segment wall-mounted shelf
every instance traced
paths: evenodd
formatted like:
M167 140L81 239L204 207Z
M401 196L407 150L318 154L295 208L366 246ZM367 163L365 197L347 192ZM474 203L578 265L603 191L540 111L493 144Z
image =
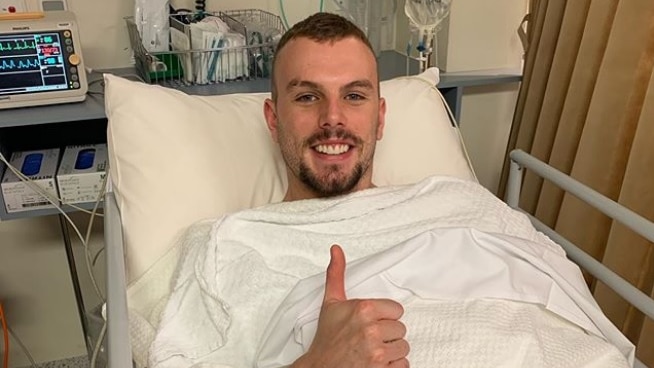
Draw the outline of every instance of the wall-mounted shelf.
M522 79L522 71L519 69L490 69L488 70L481 70L450 73L445 72L440 74L440 81L437 86L443 95L454 115L456 120L460 121L463 90L467 87L502 84L509 83L519 83ZM379 60L380 76L382 80L389 79L400 76L406 75L406 65L407 57L395 51L383 51ZM413 75L418 74L419 70L418 62L414 60L410 60L409 65L409 74Z
M66 104L19 108L4 110L0 110L0 129L10 127L45 124L68 123L66 122L93 120L106 118L104 110L104 98L100 95L87 95L85 101Z

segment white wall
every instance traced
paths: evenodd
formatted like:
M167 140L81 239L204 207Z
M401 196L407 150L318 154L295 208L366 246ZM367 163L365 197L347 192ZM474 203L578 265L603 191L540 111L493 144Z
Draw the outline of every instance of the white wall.
M475 171L480 183L495 194L498 189L503 162L519 87L518 82L510 84L489 86L469 87L464 90L460 122L461 126L461 132Z
M520 66L522 48L517 34L517 30L522 19L527 10L527 0L496 0L490 1L468 0L453 0L451 10L450 19L444 31L445 39L440 39L445 49L439 60L439 66L449 72L467 71L485 69L514 68Z
M523 50L517 34L517 30L528 7L528 0L499 0L489 1L467 0L454 0L445 39L438 40L446 45L446 55L441 55L439 60L448 72L490 69L517 69L521 68ZM507 143L518 93L519 83L473 87L464 89L460 122L462 134L470 155L473 166L481 183L494 193L497 191Z
M86 66L95 69L130 66L131 52L125 22L123 18L133 14L134 0L116 0L112 1L94 0L67 0L69 9L76 14L80 30L82 45L82 50Z
M40 218L0 222L0 298L5 304L10 325L23 341L38 363L86 353L61 236L58 218L52 216ZM518 66L520 62L518 46L514 32L526 7L526 0L494 0L492 11L479 0L455 0L448 37L448 48L451 55L450 68L465 67L470 59L487 64L477 64L477 68L496 67L499 62L506 66ZM469 88L465 90L461 122L464 139L481 182L492 190L496 189L517 93L517 85ZM123 17L132 14L133 0L67 0L69 6L77 15L81 30L84 56L88 66L96 69L129 66L131 54ZM279 13L278 0L208 0L208 9L260 8ZM297 0L285 0L287 17L292 24L318 9L319 1ZM89 284L84 265L80 243L76 241L75 250L87 305L92 308L98 303ZM406 40L406 19L403 12L403 0L399 0L400 4L397 20L398 49L403 50ZM27 366L29 362L14 342L10 351L11 367ZM102 245L101 237L102 225L97 223L91 247L95 249ZM176 0L173 5L190 7L194 2L187 0ZM74 219L81 224L86 223L86 215L78 214ZM326 6L331 6L331 0L325 0ZM488 57L479 57L481 51ZM104 274L101 266L97 273Z

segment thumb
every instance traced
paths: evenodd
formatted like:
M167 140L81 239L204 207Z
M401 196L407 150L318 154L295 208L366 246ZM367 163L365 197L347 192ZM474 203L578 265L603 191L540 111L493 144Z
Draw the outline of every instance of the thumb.
M344 283L345 275L345 266L346 262L344 253L340 246L334 244L330 249L331 260L327 269L326 276L325 292L323 302L325 304L346 300L345 287Z

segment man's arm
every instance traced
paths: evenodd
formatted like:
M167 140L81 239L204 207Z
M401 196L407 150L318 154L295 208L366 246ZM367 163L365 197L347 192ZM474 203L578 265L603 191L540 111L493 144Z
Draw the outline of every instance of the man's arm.
M399 319L404 311L400 303L387 299L347 299L344 286L345 270L345 257L343 251L337 244L330 249L331 260L327 270L324 300L320 314L316 335L308 351L290 366L294 368L323 367L337 367L341 368L354 367L408 367L409 344L404 338L406 334L406 327Z

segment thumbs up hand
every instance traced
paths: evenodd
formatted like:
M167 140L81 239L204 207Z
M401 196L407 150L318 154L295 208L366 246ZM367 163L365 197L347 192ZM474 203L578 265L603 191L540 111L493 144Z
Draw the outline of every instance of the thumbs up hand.
M327 269L325 291L322 308L320 313L316 335L308 351L294 363L291 367L338 367L342 368L353 367L408 367L409 344L404 338L406 334L406 327L399 320L403 313L403 307L397 302L387 299L347 299L345 291L345 257L343 251L337 244L330 249L331 260Z

